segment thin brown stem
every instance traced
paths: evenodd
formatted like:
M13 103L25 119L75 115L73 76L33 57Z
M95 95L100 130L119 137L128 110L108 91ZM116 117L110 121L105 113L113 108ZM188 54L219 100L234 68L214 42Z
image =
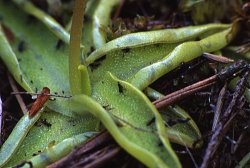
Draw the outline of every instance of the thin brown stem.
M229 129L233 119L239 112L239 110L236 110L236 107L238 107L240 98L241 98L245 90L247 81L249 75L249 71L246 71L244 75L240 81L238 81L237 85L234 92L233 97L225 111L220 121L217 125L215 129L215 131L210 140L204 156L203 161L200 167L201 168L207 168L210 162L218 148L223 138L223 137Z
M212 128L212 131L215 131L215 129L219 121L221 112L222 110L223 105L224 101L224 96L226 92L227 87L227 83L225 83L219 94L217 102L214 116Z
M15 95L16 98L18 103L20 106L23 113L24 114L28 112L26 111L28 111L26 106L24 102L22 97L19 95ZM18 92L18 89L12 77L8 74L8 79L11 87L14 92Z
M221 63L233 63L234 61L235 60L219 55L217 55L209 53L204 53L202 56L210 60L211 60Z
M165 96L161 99L154 101L153 104L159 109L166 106L170 105L194 93L198 91L208 87L215 83L216 81L217 76L215 75L213 76L208 78L204 80L203 80L191 85L179 90Z
M215 83L217 82L215 81L224 81L229 79L237 73L238 73L243 70L242 69L246 68L248 64L244 61L240 60L233 64L223 69L217 74L210 77L204 80L198 82L179 90L167 95L160 99L153 102L154 105L159 109L163 107L168 106L196 92L203 89L208 87Z

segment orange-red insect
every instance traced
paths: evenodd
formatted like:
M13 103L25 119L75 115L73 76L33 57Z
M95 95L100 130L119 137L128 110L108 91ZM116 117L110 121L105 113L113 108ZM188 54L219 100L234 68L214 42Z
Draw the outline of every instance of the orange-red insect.
M29 117L33 117L44 105L48 100L50 97L50 89L48 87L44 87L42 91L41 90L41 94L39 94L36 100L33 104L30 110L29 111Z

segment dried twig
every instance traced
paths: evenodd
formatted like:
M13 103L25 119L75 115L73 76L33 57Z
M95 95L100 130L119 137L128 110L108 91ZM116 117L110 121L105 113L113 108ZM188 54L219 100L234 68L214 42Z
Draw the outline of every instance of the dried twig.
M28 111L26 106L24 102L22 97L18 94L15 94L15 98L16 96L17 101L19 104L24 115L27 111ZM8 79L11 87L14 92L18 92L18 89L16 85L14 80L13 79L10 75L9 73L8 75Z
M208 59L219 62L220 63L233 63L234 61L234 60L220 55L220 56L214 54L208 53L204 53L202 56Z
M121 150L121 149L114 141L111 136L111 135L106 132L103 132L94 137L89 140L79 148L72 152L71 153L60 160L48 166L48 168L52 168L75 167L89 167L87 168L94 167L99 167L109 160L117 155Z
M167 95L160 99L153 102L156 108L160 109L161 108L172 104L179 100L180 100L200 90L208 87L215 83L216 79L216 75L213 76L204 80L191 85L179 90Z
M247 63L241 60L227 67L222 70L217 74L210 77L204 80L203 80L191 85L179 90L167 95L160 99L153 102L154 105L159 109L166 106L170 105L198 91L208 87L212 85L218 81L224 81L233 76L235 76L235 73L239 73L242 69L243 68L247 66Z
M227 108L223 114L223 116L219 123L217 125L215 129L215 131L210 140L204 156L203 161L200 167L201 168L207 168L211 159L214 155L223 138L223 137L228 130L231 123L233 117L237 114L239 110L235 110L239 102L238 102L245 90L248 76L249 76L249 71L246 71L244 75L240 81L238 81L233 97Z
M225 93L226 93L227 85L227 83L225 83L219 94L217 101L215 112L213 121L212 130L213 131L215 131L215 129L219 121L221 112L223 106Z

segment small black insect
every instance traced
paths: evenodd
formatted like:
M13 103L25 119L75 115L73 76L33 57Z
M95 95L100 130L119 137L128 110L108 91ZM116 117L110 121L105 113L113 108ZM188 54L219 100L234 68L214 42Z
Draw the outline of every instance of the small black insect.
M56 46L57 51L58 50L62 47L64 46L64 42L62 40L58 40Z
M41 119L41 120L38 121L40 122L36 122L35 125L35 126L39 127L44 126L49 128L53 125L50 123L45 119Z
M123 94L124 93L124 89L122 85L121 86L120 82L118 82L118 89L119 93Z
M25 51L26 47L26 45L25 41L21 40L19 43L17 48L20 53L23 53L21 52Z
M124 53L126 53L130 52L130 48L126 48L122 49L123 54Z
M53 125L50 123L45 119L41 119L41 123L45 126L47 127L51 127Z
M101 106L107 111L109 111L113 109L114 108L110 107L110 105L103 105L105 106Z
M106 55L105 55L100 58L94 61L93 63L89 64L89 66L92 72L100 66L102 62L106 59Z
M101 64L99 63L94 63L96 62L89 64L89 66L92 72L98 68Z
M169 127L170 126L171 127L177 124L182 123L186 123L191 119L189 118L184 118L186 119L180 118L176 118L178 119L171 119L168 121L167 122L166 124L165 122L165 126Z
M36 156L42 152L40 149L38 152L37 150L37 152L32 154L32 156Z
M146 126L149 126L155 122L155 117L153 117L153 118L149 120L146 124Z
M127 53L131 52L130 51L130 48L125 48L121 50L123 52L122 57L125 57Z
M35 93L38 93L38 88L36 86L35 90Z
M158 144L158 147L162 147L163 145L162 141L161 140Z

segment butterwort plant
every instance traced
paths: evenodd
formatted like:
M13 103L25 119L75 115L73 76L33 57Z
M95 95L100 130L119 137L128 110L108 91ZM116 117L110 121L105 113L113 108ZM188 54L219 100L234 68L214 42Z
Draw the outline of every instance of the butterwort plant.
M149 85L181 64L199 57L205 52L215 52L227 46L237 33L237 27L227 24L211 24L133 33L122 36L107 42L105 31L101 31L103 26L108 26L111 16L112 9L119 4L118 0L106 1L102 0L98 3L94 1L75 0L70 33L56 22L53 18L36 7L30 1L24 0L6 2L0 0L0 10L1 24L12 32L14 39L8 42L2 28L0 32L0 54L1 58L16 81L28 92L34 92L48 86L51 93L65 95L65 97L55 97L54 101L48 101L36 114L31 117L26 113L18 122L8 138L0 148L0 167L14 166L24 162L30 163L35 167L44 167L60 159L101 130L100 122L113 137L119 145L131 155L149 167L182 167L180 161L171 146L170 142L178 143L187 147L193 147L195 142L202 137L195 123L186 111L177 106L164 108L164 111L182 119L190 118L189 122L180 125L176 127L168 127L165 123L169 119L157 110L151 102L148 97L159 99L163 95L150 88ZM52 126L35 127L34 124L42 120L46 119ZM25 21L31 14L37 20L29 26ZM57 48L58 40L65 43L63 47ZM17 49L21 42L25 46L22 51ZM35 156L31 156L38 151L42 151ZM201 142L195 147L201 147ZM24 167L29 165L24 163Z

